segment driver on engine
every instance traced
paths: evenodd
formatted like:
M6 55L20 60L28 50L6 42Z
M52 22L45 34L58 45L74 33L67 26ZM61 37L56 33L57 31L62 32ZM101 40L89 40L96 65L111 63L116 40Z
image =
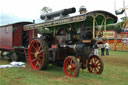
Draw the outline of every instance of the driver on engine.
M83 14L87 12L86 7L85 6L81 6L79 9L80 14Z

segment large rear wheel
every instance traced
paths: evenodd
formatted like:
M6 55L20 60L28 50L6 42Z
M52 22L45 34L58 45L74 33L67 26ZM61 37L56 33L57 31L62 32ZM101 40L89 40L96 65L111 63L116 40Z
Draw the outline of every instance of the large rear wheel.
M40 39L34 39L33 41L32 39L29 49L29 60L31 67L35 70L37 70L46 69L48 65L48 46L46 42L44 40Z
M93 55L89 57L88 61L87 65L88 63L87 67L88 65L88 70L90 73L101 74L103 72L104 66L103 61L100 59L101 58L96 55Z
M80 69L79 62L78 62L76 57L72 56L70 56L66 58L64 62L64 71L67 76L72 77L77 77L79 74Z

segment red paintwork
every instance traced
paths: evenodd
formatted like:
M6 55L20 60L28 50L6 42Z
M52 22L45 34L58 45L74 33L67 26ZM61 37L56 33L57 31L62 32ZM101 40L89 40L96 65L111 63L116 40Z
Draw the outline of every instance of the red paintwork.
M33 34L33 30L28 30L29 36L29 44L30 44L32 39L36 37L37 37L37 30L34 30L34 37Z
M17 24L13 26L18 28L17 29L14 33L13 31L13 46L22 46L22 27L24 26L20 25Z
M7 25L9 26L0 27L0 49L12 49L12 25Z
M128 34L128 32L121 32L121 34Z
M58 48L58 46L56 45L52 45L51 48Z
M23 26L26 24L30 24L30 22L20 22L16 23L8 25L0 26L0 49L2 49L11 50L15 48L13 47L18 47L22 46L22 38ZM29 43L31 41L33 37L32 36L33 31L32 33L32 31L28 31L29 35L28 39L29 37ZM34 37L37 37L37 32L38 31L34 30Z
M109 44L120 43L121 43L121 39L116 40L112 39L114 40L105 40L104 43L108 42Z

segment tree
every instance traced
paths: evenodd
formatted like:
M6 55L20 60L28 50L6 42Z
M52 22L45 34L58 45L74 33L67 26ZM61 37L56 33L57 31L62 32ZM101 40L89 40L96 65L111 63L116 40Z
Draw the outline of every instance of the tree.
M44 6L46 7L44 7L41 9L41 13L45 14L53 12L52 11L52 9L48 7Z
M124 21L122 21L116 24L110 25L107 26L107 30L113 30L117 32L117 33L121 33L121 30L123 26Z
M41 13L45 15L45 14L53 12L52 11L52 9L46 6L45 6L41 9ZM44 32L44 29L40 29L42 28L38 29L38 33L41 34Z

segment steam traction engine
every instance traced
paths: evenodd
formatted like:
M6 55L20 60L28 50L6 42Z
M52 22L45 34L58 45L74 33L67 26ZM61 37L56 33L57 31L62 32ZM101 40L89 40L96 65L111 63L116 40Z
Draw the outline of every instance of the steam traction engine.
M70 13L74 13L76 11L75 8L69 8L71 9L66 9L48 14L44 15L41 15L41 19L46 20L42 23L30 25L26 25L24 26L24 30L28 30L41 29L43 30L42 36L39 38L34 38L31 42L29 48L29 60L31 67L35 70L37 70L46 69L49 63L60 66L63 66L65 74L70 77L75 77L79 75L80 68L84 69L87 68L90 73L101 74L103 71L104 66L103 62L98 55L94 55L94 48L96 45L100 45L99 46L103 44L102 40L102 36L99 36L100 32L102 32L99 27L104 27L102 28L106 29L105 25L110 23L114 23L117 21L117 17L116 17L110 13L109 13L105 11L94 11L79 15L70 17L68 14ZM61 17L56 17L59 16ZM97 32L98 30L98 34Z

